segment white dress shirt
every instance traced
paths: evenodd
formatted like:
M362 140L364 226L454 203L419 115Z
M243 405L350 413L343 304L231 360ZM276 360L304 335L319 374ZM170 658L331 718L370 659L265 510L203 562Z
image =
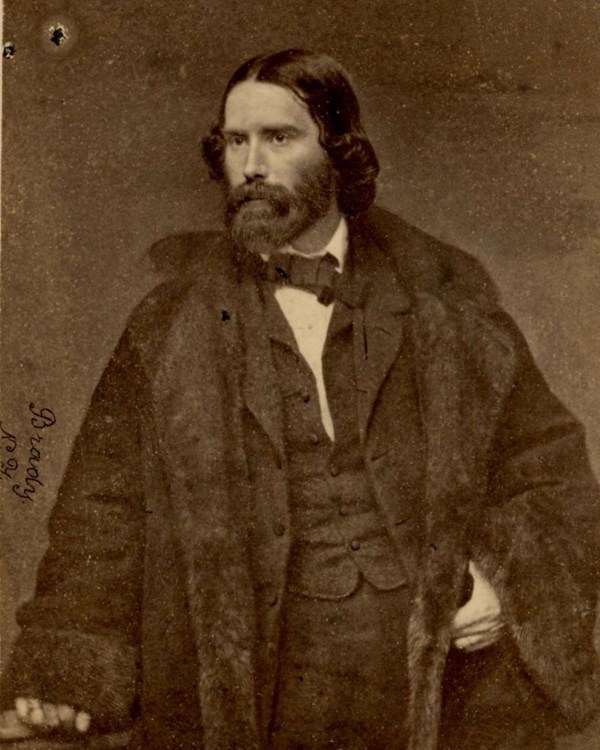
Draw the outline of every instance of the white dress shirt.
M319 302L313 293L296 287L288 286L277 286L274 295L294 335L299 351L311 369L315 377L323 426L332 441L334 437L334 426L328 402L323 374L322 357L328 329L335 303L324 305ZM330 253L337 259L339 264L336 270L341 274L346 259L348 247L348 229L346 221L343 216L327 245L318 252L310 255L310 257L317 257ZM290 246L285 246L280 252L303 255Z

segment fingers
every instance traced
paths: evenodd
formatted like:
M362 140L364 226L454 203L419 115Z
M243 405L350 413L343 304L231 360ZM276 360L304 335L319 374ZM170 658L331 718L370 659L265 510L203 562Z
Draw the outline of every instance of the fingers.
M78 712L75 718L75 727L78 732L83 733L87 732L90 726L91 720L91 716L84 712Z
M458 628L477 623L492 622L499 619L501 615L499 607L496 607L491 601L479 599L472 599L462 607L457 610L453 622L455 627Z
M479 598L470 600L468 603L456 611L452 625L455 632L468 627L491 627L502 621L502 614L499 606L497 606L489 600Z
M498 615L488 617L472 619L459 619L455 618L452 623L451 630L451 634L453 638L468 636L473 636L494 631L500 631L504 626L504 619Z
M43 723L49 728L54 728L59 726L60 722L56 706L52 704L43 703L41 708L43 715Z
M504 626L503 620L498 619L487 621L479 621L466 624L462 627L452 627L452 635L453 639L475 636L483 636L489 634L500 634Z
M8 710L0 711L0 743L7 741L11 741L15 742L18 740L31 738L34 734L33 730L22 721L19 717L16 710Z
M30 714L32 711L40 708L41 704L39 700L23 698L22 696L15 699L15 707L19 719L28 723L30 718Z
M60 722L62 726L69 729L73 728L75 721L76 713L74 708L67 705L61 704L57 706L57 711Z
M18 697L15 702L15 706L18 717L22 722L40 731L49 731L58 728L71 731L74 729L80 733L88 732L91 722L91 716L85 712L77 712L73 707L62 704L57 705L43 702L37 699Z
M467 653L470 653L490 646L494 644L500 639L501 635L500 631L495 631L473 636L461 637L453 640L453 646L458 649Z
M465 626L480 623L491 622L495 619L500 617L501 609L499 600L491 584L472 561L469 561L469 571L473 579L473 589L470 600L456 612L453 624L455 630L459 630Z
M503 622L502 618L497 613L488 613L478 616L455 616L452 625L452 630L453 634L468 634L467 631L472 631L472 634L480 630L482 631L488 629L501 626Z

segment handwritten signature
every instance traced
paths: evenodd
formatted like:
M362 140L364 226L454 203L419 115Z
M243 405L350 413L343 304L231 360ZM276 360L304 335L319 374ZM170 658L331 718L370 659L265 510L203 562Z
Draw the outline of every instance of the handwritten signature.
M32 501L37 490L44 485L41 476L42 449L40 445L47 435L44 431L50 428L56 424L56 416L52 409L48 408L37 409L33 402L29 404L30 424L34 431L25 441L27 455L25 459L19 460L17 453L19 442L16 436L6 429L0 420L0 453L4 460L0 460L0 479L7 479L12 483L11 490L15 495L23 500Z

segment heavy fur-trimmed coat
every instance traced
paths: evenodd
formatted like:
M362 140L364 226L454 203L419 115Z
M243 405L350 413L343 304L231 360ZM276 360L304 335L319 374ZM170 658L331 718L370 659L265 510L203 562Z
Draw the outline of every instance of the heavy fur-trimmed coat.
M90 711L99 732L135 722L133 746L152 748L257 749L264 746L275 682L281 609L290 541L286 473L279 404L256 281L236 267L226 238L216 235L188 235L160 243L153 249L171 276L137 307L98 386L76 445L52 516L50 547L41 565L35 599L20 612L21 633L4 676L5 696L30 695ZM350 223L351 253L369 269L355 348L359 419L365 461L383 514L414 579L415 598L409 624L410 750L437 749L442 679L468 559L474 560L497 591L509 633L529 674L566 726L583 726L598 705L598 673L592 638L598 571L598 494L587 462L582 428L548 390L515 326L499 306L490 280L472 258L436 241L378 208ZM409 476L403 463L402 426L394 418L396 372L409 358L414 362L425 440L426 467L421 477Z

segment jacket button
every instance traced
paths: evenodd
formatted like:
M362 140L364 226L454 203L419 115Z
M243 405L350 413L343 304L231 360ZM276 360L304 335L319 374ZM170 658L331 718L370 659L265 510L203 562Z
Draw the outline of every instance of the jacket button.
M317 434L316 433L312 433L309 437L310 442L315 446L319 444L320 440Z
M311 398L310 394L306 392L304 392L301 397L304 402L306 403L310 402Z
M267 600L269 605L269 606L273 607L277 605L279 599L277 594L275 593L270 593Z
M356 540L352 540L350 543L350 546L353 551L357 551L360 549L361 545L360 541Z
M285 533L286 528L284 524L281 522L279 522L274 525L274 532L276 536L283 536Z
M349 510L347 506L343 505L339 508L339 515L342 516L346 516L349 514Z
M340 470L338 466L333 464L330 468L330 472L331 476L336 477L340 474Z

